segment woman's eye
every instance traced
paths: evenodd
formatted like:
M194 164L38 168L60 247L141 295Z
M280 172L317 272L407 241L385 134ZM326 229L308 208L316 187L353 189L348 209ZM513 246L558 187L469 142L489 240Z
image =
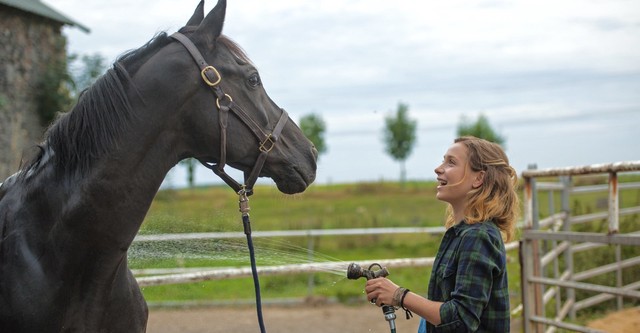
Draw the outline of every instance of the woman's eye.
M249 77L248 82L251 87L256 87L261 84L260 78L258 74L256 72Z

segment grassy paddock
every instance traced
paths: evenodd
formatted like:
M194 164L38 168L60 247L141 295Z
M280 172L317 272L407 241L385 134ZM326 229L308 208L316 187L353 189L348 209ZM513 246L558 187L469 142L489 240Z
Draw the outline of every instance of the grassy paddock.
M253 231L379 227L426 227L443 225L446 205L435 199L435 182L410 182L403 187L396 183L379 182L373 183L330 185L314 185L301 195L285 196L272 186L258 186L250 199L252 226ZM140 230L140 234L242 231L237 195L226 186L178 190L163 190L158 193ZM178 242L147 244L134 244L130 252L131 268L177 267L225 267L248 266L249 262L245 239L200 242ZM441 237L422 234L401 235L349 236L315 237L313 260L324 261L357 261L375 259L435 256ZM211 301L249 299L254 297L253 284L250 278L235 279L165 286L144 287L143 292L147 301ZM304 237L272 239L255 239L258 265L277 265L309 262L310 255L307 251L308 238ZM312 274L314 296L334 297L344 302L363 301L363 281L349 281L346 276L328 272ZM263 298L308 297L309 274L290 275L261 277ZM391 268L391 278L397 283L421 294L426 293L431 268ZM576 196L571 203L573 215L603 210L602 201L606 201L607 193L595 193ZM511 251L508 268L513 307L520 303L520 271L516 251ZM622 208L640 204L640 190L621 192L620 204ZM539 198L541 216L549 214L547 202L554 201L557 212L560 208L559 197L556 193L551 201L543 191ZM638 224L638 216L633 216L624 220L626 224ZM603 223L594 223L593 229L601 228ZM582 182L603 181L588 178ZM640 176L634 175L633 180L640 181Z
M377 227L442 226L445 205L435 199L435 182L414 182L402 187L395 183L379 183L323 186L312 186L305 193L292 196L283 195L273 187L263 186L256 188L256 194L250 198L252 226L253 231ZM309 239L306 237L255 239L258 265L277 265L309 262L310 258L320 261L352 261L390 258L434 256L441 237L422 234L404 234L399 235L349 236L317 237L313 238L314 252L310 254L307 249ZM159 192L140 231L141 234L195 232L243 231L237 207L237 196L225 186L182 190L167 190ZM202 242L180 242L135 244L131 250L130 261L132 268L169 267L214 267L245 266L249 265L245 239ZM148 301L218 300L249 299L254 297L252 279L244 278L167 286L146 287L143 291ZM361 297L364 281L348 281L345 276L327 272L312 274L314 285L313 294L346 300ZM309 274L260 277L264 298L304 297L309 294L308 284ZM391 269L394 281L426 294L429 268Z

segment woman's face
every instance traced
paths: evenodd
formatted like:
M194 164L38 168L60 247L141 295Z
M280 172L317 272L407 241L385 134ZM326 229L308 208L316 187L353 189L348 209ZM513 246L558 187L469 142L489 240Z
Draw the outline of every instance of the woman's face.
M436 197L440 200L450 203L455 210L464 208L466 201L466 195L475 185L474 181L477 179L478 173L471 170L468 163L468 150L464 144L460 143L454 143L447 151L441 164L434 170L437 176L438 185Z

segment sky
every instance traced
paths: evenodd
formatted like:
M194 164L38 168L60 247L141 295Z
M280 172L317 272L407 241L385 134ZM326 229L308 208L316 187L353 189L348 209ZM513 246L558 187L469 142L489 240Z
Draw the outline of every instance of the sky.
M240 44L257 66L266 89L271 98L297 122L302 116L314 113L322 117L328 127L324 136L329 150L319 158L316 182L322 184L399 180L400 165L385 152L382 136L385 118L393 114L401 102L409 106L409 117L418 121L417 141L406 163L407 178L413 180L435 180L434 169L453 140L462 117L474 121L481 114L487 117L492 127L506 139L506 151L514 168L519 172L534 164L541 169L640 160L640 2L636 0L539 0L535 1L467 0L428 1L330 0L228 0L224 33ZM89 34L72 27L64 28L70 54L101 54L110 65L124 51L140 47L160 31L174 32L186 23L199 1L143 0L82 1L78 0L44 0L48 4L92 30ZM186 183L186 171L179 165L168 174L163 187L183 187ZM197 184L220 184L221 180L201 166L196 173ZM205 13L215 5L215 1L206 1ZM258 183L273 184L268 178Z

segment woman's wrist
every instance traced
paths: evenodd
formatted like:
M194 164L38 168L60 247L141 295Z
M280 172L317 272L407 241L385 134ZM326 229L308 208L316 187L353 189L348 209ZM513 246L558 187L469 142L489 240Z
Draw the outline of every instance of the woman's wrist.
M412 313L409 309L405 307L404 302L405 298L410 291L409 289L403 287L399 287L394 292L392 305L396 307L401 308L405 311L406 317L407 320L414 316Z
M395 291L392 298L392 305L396 307L401 307L402 302L402 298L406 295L406 292L408 292L408 289L402 287L398 287Z

